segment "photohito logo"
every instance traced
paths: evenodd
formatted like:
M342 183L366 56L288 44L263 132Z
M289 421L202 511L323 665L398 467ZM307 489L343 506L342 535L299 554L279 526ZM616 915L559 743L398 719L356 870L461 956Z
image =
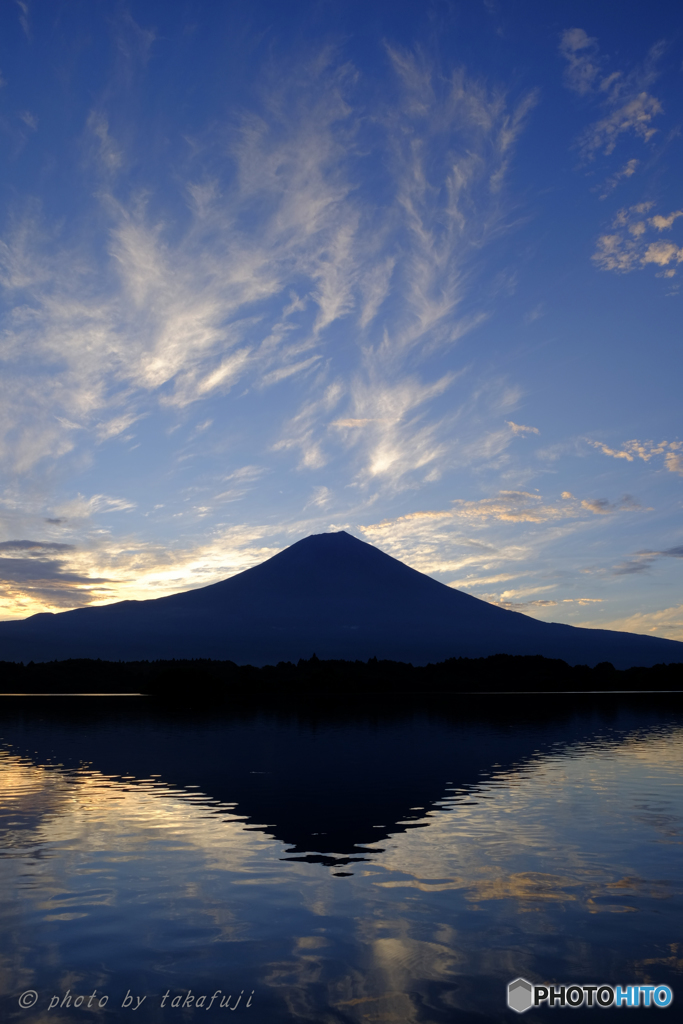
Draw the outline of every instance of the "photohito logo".
M647 1007L656 1006L662 1008L669 1006L673 1000L673 993L670 987L665 985L574 985L533 985L525 979L518 978L508 984L507 1006L516 1012L522 1013L531 1008L546 1004L552 1007L558 1006L575 1008L583 1006L618 1007Z

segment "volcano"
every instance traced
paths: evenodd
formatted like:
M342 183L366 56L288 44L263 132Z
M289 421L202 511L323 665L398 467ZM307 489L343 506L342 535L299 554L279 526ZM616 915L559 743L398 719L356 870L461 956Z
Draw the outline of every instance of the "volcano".
M314 651L320 659L366 660L373 657L422 665L455 657L478 658L500 653L560 658L572 665L611 662L617 669L683 661L683 643L644 635L541 622L518 612L508 611L442 584L342 531L307 537L255 567L208 587L146 601L128 601L52 614L40 613L24 620L0 623L0 660L32 662L96 657L111 661L208 658L258 666L310 657Z

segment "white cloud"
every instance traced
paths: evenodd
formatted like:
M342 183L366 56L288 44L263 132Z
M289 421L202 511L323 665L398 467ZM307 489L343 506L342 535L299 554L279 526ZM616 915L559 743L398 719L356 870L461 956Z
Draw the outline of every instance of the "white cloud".
M96 428L98 440L102 442L120 435L141 418L143 416L131 412L100 423Z
M320 354L316 354L304 360L291 364L280 367L263 376L261 380L261 386L267 387L300 373L314 368L321 358Z
M538 428L527 426L517 424L511 421L507 421L509 427L510 427L514 435L537 434L537 436L540 432Z
M574 534L584 536L583 548L591 547L585 536L598 535L603 545L609 535L618 536L617 518L624 513L638 510L637 504L627 497L611 504L605 500L575 499L566 491L557 499L548 499L539 494L525 491L504 491L478 501L454 500L451 508L416 512L358 527L364 539L420 571L435 575L449 586L466 591L483 600L541 618L575 622L576 615L582 607L602 605L607 599L601 591L602 581L612 576L611 568L606 564L591 572L576 562L576 554L566 559L562 554Z
M52 486L44 477L95 464L105 453L96 444L123 437L145 416L153 437L159 410L178 421L158 431L163 438L182 426L189 435L172 468L193 455L189 444L215 445L222 466L196 492L181 485L179 497L161 493L143 507L144 480L136 479L137 515L196 522L205 530L217 505L227 517L255 486L263 467L225 471L225 458L253 462L294 459L300 469L317 473L339 455L346 456L347 481L367 509L380 493L420 487L453 466L487 466L502 458L515 438L539 431L502 418L513 415L521 393L501 379L472 382L449 361L448 373L428 361L484 322L497 291L472 299L486 248L512 228L504 181L535 96L514 100L459 71L445 76L420 53L389 50L400 93L380 100L359 88L354 68L336 65L329 52L296 69L263 74L261 95L236 124L212 126L196 138L192 158L171 168L175 196L138 175L139 191L131 194L124 171L138 164L111 91L88 115L84 141L96 198L82 209L103 225L107 244L98 251L87 232L52 224L49 211L26 205L0 243L0 274L7 306L0 341L6 374L0 386L0 463L15 476L17 502ZM223 532L203 543L149 544L132 535L128 515L126 542L109 537L97 515L133 510L136 502L100 494L53 501L41 518L79 543L60 573L60 594L14 594L13 615L48 607L158 595L214 580L274 552L283 532L248 530L242 540ZM273 417L258 450L225 455L229 404L247 398ZM309 514L349 518L348 508L334 512L340 489L312 477ZM379 200L364 187L363 168L371 158L385 176ZM73 571L83 582L67 584L64 573ZM91 491L117 487L100 479Z
M277 451L298 445L291 431L306 422L307 451L301 464L318 470L328 459L323 453L325 433L357 456L357 480L393 488L413 485L414 474L422 471L424 479L436 479L443 462L453 458L445 439L449 418L429 416L429 405L450 386L455 377L449 373L428 384L405 364L454 342L484 319L484 312L457 315L465 294L465 267L482 246L505 229L504 206L492 189L492 175L501 177L533 99L527 96L511 111L502 97L455 73L444 88L423 56L390 49L389 56L404 91L402 104L396 104L383 117L389 148L394 204L390 217L379 231L385 253L375 254L375 238L367 238L357 279L359 326L366 331L383 311L381 328L362 342L362 361L345 388L348 403L342 414L325 423L323 407L306 401L300 414L286 427ZM499 451L510 441L507 434L499 441Z
M88 118L87 127L96 141L96 154L102 172L107 175L115 174L123 165L123 154L109 133L109 124L107 118L102 111L92 110Z
M463 298L466 281L465 269L475 251L505 228L505 211L497 196L505 176L515 142L523 130L526 117L536 101L535 93L526 95L510 110L502 93L489 90L457 71L443 84L423 56L388 47L388 53L404 91L403 109L387 115L397 186L397 204L410 245L395 279L404 292L410 318L392 341L400 350L426 340L432 345L451 343L480 321L481 314L472 318L453 317Z
M629 451L623 450L616 450L609 447L601 442L589 440L587 443L600 450L605 454L614 458L624 459L630 462L634 461L634 456Z
M602 598L589 598L585 597L575 598L539 599L528 601L519 601L518 598L542 591L557 589L557 584L544 587L530 588L526 590L504 592L497 597L492 595L487 599L498 606L517 611L555 607L568 604L576 604L582 607L603 602Z
M219 530L214 536L187 547L178 545L173 547L128 536L115 540L108 535L93 533L74 549L50 557L49 547L45 548L42 558L32 553L33 570L25 569L15 558L0 557L0 618L26 617L40 611L104 604L124 600L143 600L211 584L257 564L277 553L281 546L266 542L275 534L286 537L288 532L280 528L240 525ZM80 511L84 518L98 511L93 500L89 506L82 500Z
M87 498L79 494L74 498L63 502L55 506L53 511L57 517L69 520L88 519L94 515L105 512L112 512L127 511L135 507L134 503L122 498L114 498L101 494L97 494Z
M368 540L425 572L449 572L475 565L489 571L494 569L496 580L534 573L535 550L579 528L585 528L597 517L638 510L645 511L628 495L612 504L605 499L576 499L565 491L559 500L547 500L537 493L522 491L501 491L496 496L474 500L455 499L449 509L420 511L359 528ZM473 586L485 582L489 572L481 580L476 572ZM512 576L499 575L512 572L509 562L517 563ZM458 576L454 586L468 577ZM479 537L494 537L490 543Z
M592 259L601 270L610 270L624 273L634 269L638 262L638 256L635 243L626 239L622 236L615 234L600 236L597 241L597 247Z
M619 183L623 179L628 179L634 175L640 163L638 159L632 157L624 166L621 170L617 172L607 179L602 187L603 191L599 198L605 200L610 193Z
M652 127L651 123L654 117L662 113L663 109L659 100L645 92L643 92L632 98L590 127L584 134L581 141L581 147L584 154L590 158L600 149L604 155L609 155L614 151L621 135L632 132L646 143L659 129Z
M448 394L458 381L463 385L467 374L447 374L430 384L405 375L394 384L388 382L383 351L366 355L366 373L352 378L345 414L336 416L328 425L328 429L355 459L357 484L385 488L391 491L412 488L440 479L443 473L454 468L474 467L478 470L500 467L507 458L506 451L519 433L535 432L535 428L490 427L492 420L500 422L500 414L511 411L519 402L522 393L502 380L489 380L471 388L469 395L459 402L451 398L440 417L434 407L435 400Z
M324 486L320 486L315 488L310 498L304 507L306 509L311 507L324 508L330 503L333 497L332 493L328 487Z
M452 516L474 522L482 520L494 520L504 522L531 522L535 523L550 522L563 519L580 517L584 510L596 514L607 514L619 511L633 510L641 506L627 495L616 503L611 503L606 499L586 499L579 501L572 499L568 492L562 492L561 503L544 503L541 495L522 491L501 491L496 497L470 501L458 499L453 502Z
M538 303L537 305L526 313L523 319L524 324L527 325L531 324L545 315L545 308L543 303Z
M599 622L593 621L576 624L597 628L628 632L632 633L653 635L674 640L683 641L683 605L679 605L652 612L645 612Z
M672 262L678 263L683 262L683 247L679 247L671 242L658 241L658 242L650 243L641 258L641 264L653 263L662 266L666 266Z
M359 319L359 327L364 330L376 317L381 306L389 294L392 275L397 262L396 257L391 256L379 260L369 271L360 284L362 299L361 313Z
M378 374L368 384L363 379L354 381L351 388L352 414L348 419L335 421L334 425L338 431L347 432L347 444L363 443L365 464L362 473L369 478L382 478L397 486L406 475L426 466L443 454L444 448L438 437L438 422L423 423L418 410L446 391L454 379L450 373L431 384L421 384L418 380L405 377L394 385L383 382ZM360 425L360 436L356 427L347 428L341 425L349 422Z
M662 215L646 216L653 204L649 203L641 203L629 208L620 209L612 223L612 228L617 230L613 233L600 236L597 241L597 247L592 259L599 269L626 273L651 263L661 267L683 262L683 248L671 241L665 240L650 241L646 236L649 229L660 231L671 228L682 211L674 211L666 217ZM676 270L672 269L665 273L667 277L673 276Z
M484 585L489 585L493 583L502 582L517 578L519 574L507 573L504 573L491 576L477 576L473 574L460 579L452 580L448 585L453 588L458 589L467 589Z
M246 465L223 477L220 481L220 485L228 483L230 487L213 496L211 501L217 503L239 500L249 493L266 471L262 466Z
M629 495L625 495L618 503L611 503L606 499L592 499L582 500L581 506L596 515L609 515L619 511L632 511L641 510L642 506Z
M442 459L454 458L445 441L449 419L429 408L455 377L448 373L422 379L420 361L477 327L488 313L464 305L483 249L509 229L503 185L509 162L535 97L528 94L516 102L457 71L444 81L424 55L389 48L388 57L402 92L399 101L372 101L358 91L358 73L325 51L297 69L295 77L279 69L263 76L261 97L234 128L208 131L196 142L198 157L178 183L178 196L189 208L182 227L176 213L162 211L153 190L126 196L120 173L134 158L111 126L119 121L108 98L89 113L86 127L98 184L96 216L109 222L107 253L94 252L75 234L67 245L38 208L28 207L0 244L0 275L9 305L0 340L1 354L13 369L6 381L0 424L0 461L26 475L47 459L77 458L95 441L120 435L159 405L180 410L241 387L254 391L285 383L300 386L298 410L289 409L272 451L301 450L301 466L322 468L331 444L354 448L341 423L367 420L358 433L356 479L383 479L392 489L417 471L435 479ZM374 129L362 142L387 175L381 204L360 190L356 171L368 154L357 141L369 117ZM131 22L122 27L126 83L131 59L144 62L154 37ZM345 322L360 327L359 344L330 345L331 332ZM490 430L482 445L500 453L510 439ZM349 402L329 431L330 414L344 394ZM206 157L219 148L222 166ZM226 145L232 162L221 173ZM460 451L477 448L470 436ZM499 413L515 405L501 401Z
M620 449L614 449L599 441L586 439L587 443L607 456L632 462L638 458L648 463L655 456L664 455L664 463L669 472L681 473L683 466L683 460L680 453L683 452L683 442L674 441L670 442L665 440L658 443L633 439L624 443Z
M163 221L151 222L144 202L121 203L104 194L105 211L110 216L110 265L103 264L84 250L66 250L48 236L37 212L31 209L0 247L0 273L12 304L1 343L4 357L15 364L35 360L51 372L13 380L5 404L5 436L11 433L16 468L23 472L46 456L59 457L75 448L72 435L59 436L66 414L80 426L97 426L97 413L123 396L141 406L139 391L154 392L163 404L182 406L227 390L247 374L265 387L302 371L319 357L313 354L297 359L333 321L349 313L350 277L340 267L352 244L357 216L336 166L343 140L334 138L334 121L339 107L334 80L317 89L317 109L293 113L282 143L266 130L254 133L246 123L235 144L242 188L222 196L216 184L190 188L195 217L184 236L171 245ZM99 146L97 160L113 173L124 159L112 140L105 114L93 111L88 125ZM293 326L288 319L304 309L308 300L319 310L296 347L281 344ZM260 194L261 224L235 227L238 214ZM244 316L256 303L276 300L271 329L261 332L262 316ZM308 297L293 302L286 281L308 276ZM116 427L98 426L100 438ZM124 410L120 422L139 414ZM246 173L247 167L258 167L259 175ZM273 180L263 181L272 167Z
M553 607L557 605L557 601L549 598L526 601L522 601L518 599L541 593L546 593L557 588L555 583L541 586L530 586L522 588L505 590L499 595L487 595L486 599L491 603L512 610L519 610L528 608Z
M501 542L499 538L491 543L481 540L470 532L470 523L459 521L450 510L415 513L358 527L364 539L422 572L437 574L456 574L459 579L463 571L471 568L475 575L501 574L514 576L527 575L531 549L527 542Z
M20 11L19 20L22 28L28 40L31 40L31 32L29 20L29 7L28 0L15 0L16 4Z
M605 155L611 155L623 135L632 134L646 142L658 131L652 124L653 119L664 111L660 101L648 92L647 88L657 76L657 62L663 51L663 44L657 44L651 48L643 62L626 75L621 69L603 75L609 58L600 56L597 38L589 37L582 28L564 30L560 43L560 52L567 62L565 81L568 87L581 95L594 97L609 111L606 115L588 127L578 141L584 157L591 161L600 150ZM608 180L608 191L615 187L621 177L628 177L634 172L637 161L630 160L624 169Z
M666 217L659 215L654 216L650 220L651 225L661 231L671 228L674 222L678 217L683 216L683 210L678 210L673 212Z
M560 44L560 51L567 61L568 65L565 70L565 81L568 87L579 94L584 95L593 91L604 61L599 56L598 40L594 37L589 37L584 29L578 28L566 29L562 34Z
M338 381L327 386L321 397L307 402L293 418L284 427L284 436L272 446L275 451L298 449L301 453L299 469L318 469L326 464L327 458L318 429L319 420L332 412L338 404L344 392L343 385Z

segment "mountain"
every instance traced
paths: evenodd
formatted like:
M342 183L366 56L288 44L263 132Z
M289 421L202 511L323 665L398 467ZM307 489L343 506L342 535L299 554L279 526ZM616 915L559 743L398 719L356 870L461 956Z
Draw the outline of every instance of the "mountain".
M577 665L610 661L617 668L683 661L683 643L642 635L548 623L500 608L442 584L342 531L307 537L259 565L219 583L196 590L147 601L129 601L53 614L41 613L24 620L0 623L0 660L30 662L82 658L121 660L209 658L260 665L308 658L314 651L320 659L366 660L370 657L423 664L453 657L483 657L497 653L541 655Z

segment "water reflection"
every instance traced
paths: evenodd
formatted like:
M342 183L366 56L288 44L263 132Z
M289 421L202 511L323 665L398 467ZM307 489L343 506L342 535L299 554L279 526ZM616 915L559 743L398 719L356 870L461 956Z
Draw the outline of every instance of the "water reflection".
M126 991L146 996L135 1017L151 1021L173 1016L171 1006L159 1007L163 992L238 993L254 994L249 1013L255 1021L415 1021L505 1019L505 984L518 974L534 980L677 983L683 958L680 946L683 727L674 713L587 715L537 721L491 722L420 716L390 721L279 721L261 716L230 720L158 721L139 708L111 721L92 714L57 722L24 712L5 722L0 757L0 876L2 880L0 916L5 952L0 960L0 1003L8 1020L74 1020L74 1007L46 1009L53 993L105 991L112 998L97 1015L121 1020ZM41 996L34 1010L20 1012L15 999L31 987ZM79 1019L96 1015L81 1007Z

